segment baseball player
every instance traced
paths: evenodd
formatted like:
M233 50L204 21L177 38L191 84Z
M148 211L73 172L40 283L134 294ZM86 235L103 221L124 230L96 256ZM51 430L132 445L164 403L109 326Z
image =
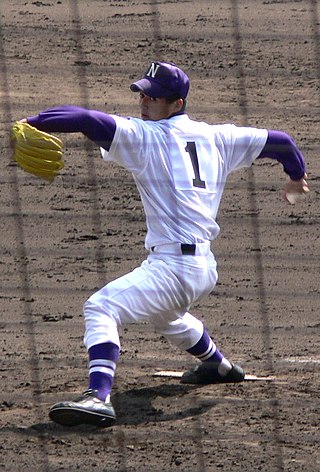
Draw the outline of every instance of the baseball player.
M280 131L236 126L232 124L214 125L191 120L185 110L190 81L185 72L172 63L152 62L143 77L131 85L131 91L138 93L141 118L127 118L72 106L50 108L25 120L37 129L47 132L81 132L100 147L102 156L106 162L113 161L131 172L140 193L146 216L147 231L145 245L148 252L147 259L135 270L109 283L91 296L84 305L85 332L84 341L89 357L89 382L87 390L77 399L58 403L50 409L49 416L55 422L70 426L84 423L110 427L115 421L116 415L110 400L111 391L120 350L119 327L127 324L147 321L170 342L199 360L194 368L184 374L181 382L199 384L238 382L244 381L244 370L226 358L220 351L202 323L189 312L191 305L211 293L217 281L216 261L210 247L211 241L217 237L219 230L216 218L225 183L230 172L251 165L255 159L268 157L281 163L288 178L282 197L289 202L291 194L302 195L309 192L304 157L290 136Z

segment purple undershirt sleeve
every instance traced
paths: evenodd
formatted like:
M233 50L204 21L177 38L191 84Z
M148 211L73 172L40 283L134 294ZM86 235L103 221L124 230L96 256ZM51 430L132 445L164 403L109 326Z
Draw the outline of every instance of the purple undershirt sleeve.
M31 125L40 130L48 133L55 132L69 133L80 132L101 147L109 151L116 129L116 124L114 119L109 115L103 112L94 110L88 110L80 107L70 106L63 106L61 107L56 107L45 110L38 115L27 118L27 122Z
M272 130L268 130L268 136L267 141L263 149L258 158L268 158L275 159L282 164L285 172L289 175L292 180L297 180L302 179L306 171L305 158L298 148L291 136L284 132Z

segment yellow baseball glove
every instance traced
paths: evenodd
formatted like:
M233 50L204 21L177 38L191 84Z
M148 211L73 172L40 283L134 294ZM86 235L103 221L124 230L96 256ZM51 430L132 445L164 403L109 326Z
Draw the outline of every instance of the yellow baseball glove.
M23 170L48 181L52 182L61 169L65 166L62 158L63 153L62 150L63 144L61 140L55 136L38 130L27 123L18 121L12 126L11 133L11 140L13 151L13 158Z

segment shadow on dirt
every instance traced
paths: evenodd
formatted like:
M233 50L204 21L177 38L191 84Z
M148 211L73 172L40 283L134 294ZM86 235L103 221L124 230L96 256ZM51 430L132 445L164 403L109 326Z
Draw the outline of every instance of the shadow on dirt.
M213 403L204 405L190 399L191 407L186 409L180 408L177 410L176 406L177 402L170 404L170 398L182 396L191 392L200 387L188 385L167 384L154 387L148 387L140 389L135 389L115 394L112 399L113 404L118 414L117 425L138 425L143 423L156 422L162 422L188 418L201 414L213 407ZM168 398L167 406L163 400L164 407L155 408L153 402L160 397L163 399Z
M112 397L112 402L117 413L117 419L115 427L120 426L136 425L179 420L200 415L204 413L215 406L216 402L213 400L205 403L200 403L190 398L191 407L184 409L183 408L176 409L177 400L170 405L170 399L185 395L199 388L198 386L188 385L167 384L154 387L128 390L123 392L117 392ZM48 418L47 422L34 424L29 427L14 425L0 429L1 432L13 432L20 435L44 437L54 435L98 433L109 432L112 428L105 429L96 427L89 425L84 425L72 427L66 427L53 423ZM154 408L153 403L158 398L168 399L167 403L164 399L165 408Z

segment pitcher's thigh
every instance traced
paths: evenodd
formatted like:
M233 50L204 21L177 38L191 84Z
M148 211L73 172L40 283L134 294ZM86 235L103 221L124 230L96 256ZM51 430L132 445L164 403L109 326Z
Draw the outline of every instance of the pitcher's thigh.
M87 303L92 306L95 305L97 310L102 311L108 316L113 318L118 325L145 321L159 313L166 313L169 318L168 321L176 320L177 315L169 313L184 311L186 301L184 295L184 290L180 283L166 266L144 263L140 267L129 273L111 282L90 297Z

